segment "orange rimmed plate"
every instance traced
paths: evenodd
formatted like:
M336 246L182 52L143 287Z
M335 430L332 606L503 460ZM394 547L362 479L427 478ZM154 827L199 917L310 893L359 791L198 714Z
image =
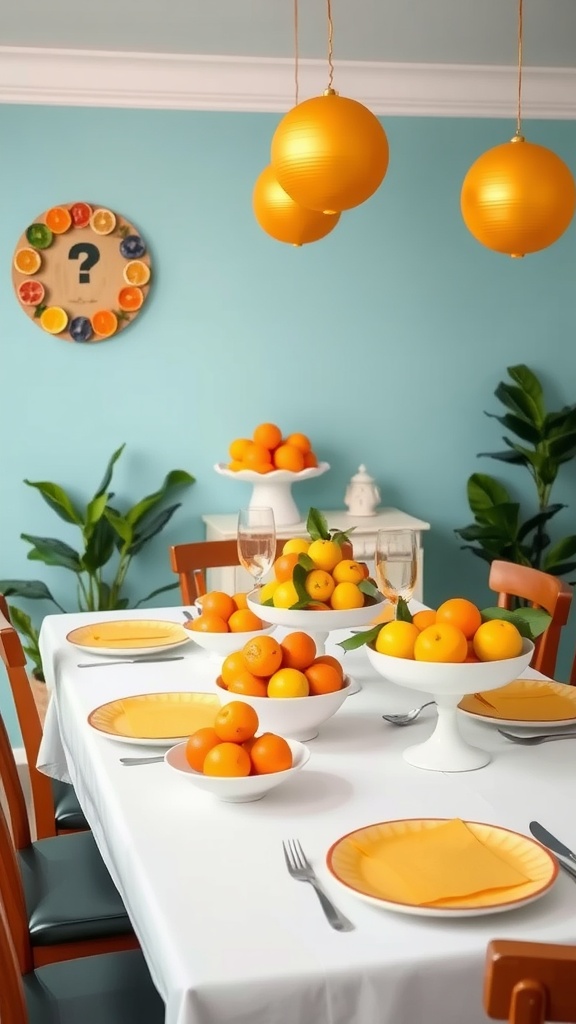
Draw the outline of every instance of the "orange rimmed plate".
M84 651L98 655L120 657L131 657L148 654L153 651L171 649L189 642L193 637L181 624L169 621L137 619L138 620L111 620L83 626L71 631L66 638L69 642Z
M450 819L406 819L376 823L356 830L338 839L327 853L327 867L337 881L364 901L384 909L411 915L452 918L477 916L507 911L532 902L544 895L555 882L559 869L555 858L535 840L504 828L484 823L467 821L463 823L486 850L505 861L508 866L526 877L526 881L509 887L494 888L440 902L425 904L405 896L405 885L385 865L374 872L373 866L386 845L402 839L413 863L417 863L419 853L423 848L424 833L446 823ZM446 862L456 852L447 845L443 852L439 847L436 854Z
M552 681L532 679L517 679L506 685L485 695L491 706L487 707L473 694L466 695L457 706L464 714L490 724L532 728L549 728L576 725L576 687Z
M212 725L221 703L215 695L199 692L167 692L136 695L117 699L100 706L89 713L87 721L90 726L110 739L138 745L155 746L170 746L186 739L196 730Z

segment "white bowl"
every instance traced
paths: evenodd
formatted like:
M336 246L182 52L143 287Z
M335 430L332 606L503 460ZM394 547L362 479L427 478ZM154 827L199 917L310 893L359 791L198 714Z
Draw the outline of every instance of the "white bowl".
M342 610L322 609L315 611L303 609L287 609L260 605L258 590L253 590L247 596L247 605L256 614L267 619L271 623L295 630L304 630L315 639L318 656L325 654L325 642L330 631L341 629L349 629L360 626L367 626L375 616L379 614L385 602L383 597L371 604L357 609Z
M241 650L248 641L255 637L272 633L277 628L274 624L266 623L263 629L243 632L229 632L223 633L189 630L191 639L214 656L221 660L237 650Z
M292 752L293 764L291 768L281 772L237 778L207 776L194 770L189 764L186 757L186 741L175 746L166 752L164 760L169 767L190 781L196 788L212 794L221 801L235 803L252 802L260 799L270 791L286 782L302 769L309 759L310 751L300 742L288 741Z
M348 695L357 690L352 679L346 675L342 689L330 693L304 697L284 698L260 697L231 693L217 683L216 688L221 705L239 700L251 705L258 714L260 732L273 732L291 740L307 741L317 737L320 726L336 713Z

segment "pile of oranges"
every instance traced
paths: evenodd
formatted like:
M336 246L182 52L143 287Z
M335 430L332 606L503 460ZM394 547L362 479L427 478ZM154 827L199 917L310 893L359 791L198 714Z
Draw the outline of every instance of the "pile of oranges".
M215 777L242 777L275 773L291 769L293 761L291 749L287 741L282 737L270 732L256 736L259 724L257 713L251 706L241 701L233 701L223 706L217 714L213 726L201 728L189 737L186 746L186 757L189 764L196 772Z
M218 685L234 694L258 697L283 698L304 697L330 693L342 689L344 682L344 671L338 659L330 655L316 656L316 643L310 635L300 630L286 635L281 642L266 634L247 641L243 648L227 656L223 662Z
M251 438L237 438L230 444L228 469L235 471L250 470L264 475L274 470L286 470L297 473L307 468L318 467L318 460L309 439L305 434L297 432L284 436L278 425L271 423L262 423L256 427Z
M310 608L314 610L345 610L361 608L366 604L374 604L374 599L363 593L358 585L370 576L367 564L353 559L351 545L347 541L342 544L332 539L321 539L309 540L300 536L286 541L281 555L276 559L273 568L275 578L263 587L260 594L260 603L271 602L276 608L290 608L300 600L293 580L295 567L303 561L300 556L306 555L305 564L310 565L304 583L305 590L310 599Z
M201 607L201 614L193 620L188 620L184 623L185 627L193 631L222 633L227 632L237 633L254 631L262 629L264 625L263 621L247 607L246 594L238 593L232 596L220 591L211 591L199 599Z
M460 597L447 600L435 610L424 610L414 614L412 622L397 620L391 621L382 626L374 644L377 652L395 657L430 662L453 663L468 663L504 660L520 656L523 644L522 636L514 624L503 619L490 619L483 622L480 610L469 600Z

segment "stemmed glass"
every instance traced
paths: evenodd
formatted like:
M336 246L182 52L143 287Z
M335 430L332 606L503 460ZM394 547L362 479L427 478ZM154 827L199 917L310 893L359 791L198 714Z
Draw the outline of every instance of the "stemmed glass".
M260 587L263 576L271 569L275 558L276 546L276 532L274 514L272 507L249 507L241 509L238 514L237 537L238 556L241 564L254 578L256 588Z
M375 549L375 574L380 591L396 609L399 598L409 601L413 596L417 580L418 566L418 558L416 533L411 530L388 530L380 529L377 534Z

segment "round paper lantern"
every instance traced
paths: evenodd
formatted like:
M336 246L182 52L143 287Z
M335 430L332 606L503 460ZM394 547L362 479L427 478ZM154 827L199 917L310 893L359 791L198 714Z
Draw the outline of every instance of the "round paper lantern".
M271 146L271 163L279 183L296 202L307 208L328 213L350 209L366 201L379 187L387 171L389 158L388 141L382 125L371 111L355 100L339 96L329 89L324 95L303 101L286 114L275 131Z
M572 219L576 203L576 189L571 171L559 157L547 148L525 141L522 136L515 136L512 140L486 152L471 166L464 180L461 195L461 212L467 228L478 241L492 250L516 257L541 250L553 244L567 229Z
M340 214L328 214L304 208L295 202L278 183L272 167L268 166L262 172L256 182L253 192L253 208L256 219L264 231L276 240L297 246L316 241L330 233L339 221Z

